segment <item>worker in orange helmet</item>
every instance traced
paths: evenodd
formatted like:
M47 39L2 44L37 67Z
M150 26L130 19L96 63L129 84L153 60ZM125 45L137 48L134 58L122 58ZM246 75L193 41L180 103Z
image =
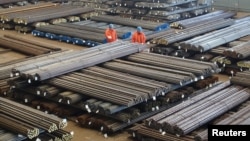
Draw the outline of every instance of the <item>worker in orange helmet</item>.
M105 32L105 36L107 40L107 42L113 42L117 40L117 34L115 28L114 30L114 25L113 24L109 24L109 28L107 28Z
M137 31L133 33L132 38L132 42L143 43L147 42L146 41L146 37L144 33L142 31L142 27L138 26L137 29Z

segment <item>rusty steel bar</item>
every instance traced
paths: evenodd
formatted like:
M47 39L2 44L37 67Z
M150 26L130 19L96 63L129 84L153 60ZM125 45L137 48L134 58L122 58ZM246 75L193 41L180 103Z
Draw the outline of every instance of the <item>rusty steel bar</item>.
M244 42L238 45L231 47L233 48L225 49L224 51L224 55L230 57L238 59L242 59L246 58L250 56L250 50L249 52L250 45L250 41L246 42Z
M230 79L231 83L244 86L248 86L249 88L250 84L250 80L249 82L250 78L250 71L242 71L244 72L239 72L235 75L237 76L235 76Z

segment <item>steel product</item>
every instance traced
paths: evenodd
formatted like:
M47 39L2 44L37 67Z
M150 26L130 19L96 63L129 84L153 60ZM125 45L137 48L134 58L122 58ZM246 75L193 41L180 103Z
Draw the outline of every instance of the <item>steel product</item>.
M249 115L250 107L249 103L246 104L248 105L244 107L238 111L228 116L216 123L216 125L231 125L236 124L238 125L242 123L243 121L244 123L244 118L242 117L246 116L248 119ZM208 139L208 132L206 128L205 130L201 131L195 136L195 140L198 141L202 141Z
M250 86L250 82L249 81L250 77L248 76L250 76L250 72L248 71L242 71L244 72L239 72L235 75L237 76L235 76L230 79L231 83L244 86Z
M181 110L188 106L190 106L190 105L195 103L209 96L214 93L219 91L229 86L230 85L230 81L226 81L228 82L225 82L203 93L193 97L190 99L184 102L169 109L164 111L161 113L155 115L147 119L146 120L146 125L149 126L153 127L156 126L157 122L158 121L172 114L176 113L176 112Z
M74 37L75 38L79 38L87 40L95 41L98 42L103 43L107 42L105 40L104 31L103 33L99 32L94 32L87 30L81 30L74 28L65 26L53 25L49 25L45 26L37 27L36 30L44 32L46 32L61 35Z
M23 135L24 135L30 139L32 139L37 136L39 135L39 129L32 126L26 123L23 123L13 118L3 114L0 114L0 120L1 118L0 122L1 120L0 124L2 128L3 127L11 131L13 131L17 133L19 133Z
M229 96L223 100L211 106L210 106L203 110L199 112L198 112L190 117L187 118L176 124L174 128L175 128L175 132L180 135L184 135L191 132L192 131L198 127L199 127L215 118L216 117L224 113L234 107L238 105L248 99L250 95L249 94L249 89L246 88Z
M227 56L234 58L238 59L236 58L243 59L247 57L250 56L249 47L250 49L250 42L244 42L246 43L242 43L231 48L224 50L224 55Z
M104 34L105 30L106 29L98 28L99 27L93 28L87 25L81 25L77 23L73 24L67 23L61 23L63 24L59 24L59 26L63 26L72 28L76 29L89 31L93 32L97 32L103 34ZM130 37L132 33L127 31L123 31L117 30L117 36L122 39L125 39Z
M194 36L199 35L203 33L217 29L219 29L233 24L234 22L234 20L232 19L220 19L216 21L216 23L212 22L214 21L204 23L197 26L192 26L191 28L187 28L180 31L180 33L177 31L174 35L168 36L157 37L157 38L153 40L156 40L157 44L165 44L165 45L169 44L189 38Z
M37 81L39 80L43 80L60 75L66 73L83 68L88 67L107 61L120 57L132 54L133 53L140 51L148 47L148 45L146 44L130 43L131 42L117 41L119 42L110 43L102 45L93 49L89 49L81 51L78 51L72 52L64 56L63 56L56 58L49 58L45 60L41 60L35 64L29 64L29 68L33 68L34 69L30 70L26 68L28 66L22 66L23 69L26 70L30 71L32 73L27 73L23 72L17 68L14 68L13 72L16 72L24 74L26 76L30 75L29 80L30 83L33 80ZM37 68L40 64L44 64L41 67Z
M168 28L168 24L166 23L157 23L146 21L140 21L139 20L140 24L138 24L138 20L126 19L119 17L115 17L115 18L112 16L104 15L100 15L102 16L95 16L91 17L91 20L98 21L106 22L111 23L119 24L124 25L136 27L139 25L143 28L157 31L163 30Z
M205 35L194 38L193 39L182 42L181 44L184 48L189 49L195 50L203 52L213 48L215 47L226 43L242 37L248 35L248 28L246 29L244 28L250 26L250 22L248 20L240 22L239 23L236 19L237 22L231 26L206 34Z
M35 124L39 124L43 125L43 124L47 125L51 123L52 123L53 127L52 129L48 128L49 131L56 129L58 129L65 128L67 125L67 121L61 119L55 116L51 115L47 115L42 112L38 111L18 103L12 101L4 98L0 98L1 104L0 102L1 107L0 107L2 112L3 112L6 114L10 114L10 112L16 113L20 115L20 116L16 116L15 118L17 118L20 120L25 120L23 117L22 119L21 115L27 119L30 119L38 122L34 122ZM42 121L44 122L41 122Z
M161 125L163 131L172 132L170 133L175 133L174 128L175 125L185 119L197 113L210 106L219 102L224 99L230 95L235 93L241 90L242 88L243 87L238 87L232 86L217 93L209 97L198 102L194 104L189 106L186 108L171 115L163 119L158 121L157 123Z

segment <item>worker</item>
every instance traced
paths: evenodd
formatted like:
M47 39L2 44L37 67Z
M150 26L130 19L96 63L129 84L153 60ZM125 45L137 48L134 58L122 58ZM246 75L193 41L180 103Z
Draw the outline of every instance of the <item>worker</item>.
M109 28L107 28L105 32L105 36L107 40L107 42L113 42L117 40L117 34L115 28L114 30L114 25L113 24L109 24Z
M143 43L147 42L146 41L146 37L144 33L142 31L142 27L138 26L137 29L137 31L133 33L132 38L132 42Z

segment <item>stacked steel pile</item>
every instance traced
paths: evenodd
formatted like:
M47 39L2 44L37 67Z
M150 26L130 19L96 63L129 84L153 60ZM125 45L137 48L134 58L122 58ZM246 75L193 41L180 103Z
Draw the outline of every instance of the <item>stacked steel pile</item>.
M46 132L48 132L45 134L50 134L56 138L69 141L71 140L73 136L68 132L63 130L67 125L67 121L52 115L45 114L42 112L33 109L23 105L4 98L0 98L0 109L1 113L0 118L1 118L0 122L1 126L2 127L31 139L38 137L41 133Z
M209 33L206 34L183 42L180 44L182 48L190 50L201 51L199 52L204 52L211 49L216 47L220 45L222 45L240 38L245 36L249 35L250 31L250 28L245 28L248 27L249 27L250 19L250 17L246 17L241 19L235 20L235 24L232 25L228 27ZM205 28L204 25L203 28Z
M26 33L27 32L34 28L34 25L37 25L38 22L42 22L58 18L74 16L79 16L80 14L92 12L95 10L93 8L79 7L68 5L62 5L51 3L47 3L45 4L38 4L29 6L19 7L12 9L8 10L10 9L0 11L0 15L1 21L5 24L1 24L3 29L7 28L11 29L15 28L18 31L22 31Z
M250 112L250 105L249 101L243 104L242 105L239 109L238 111L234 112L229 115L225 117L221 120L220 121L215 123L215 125L249 125L250 114L249 110ZM195 136L195 140L198 141L204 141L208 139L208 132L206 128L205 130L201 131Z
M61 41L72 42L74 43L72 44L78 44L92 46L95 42L95 46L97 44L107 43L106 39L104 35L105 31L108 26L106 23L104 28L100 28L99 24L98 27L92 27L94 23L90 23L86 25L85 26L86 21L82 21L84 22L78 22L73 24L71 23L63 23L54 25L50 25L38 27L35 28L37 29L31 32L35 36L47 37L51 39L57 39ZM123 31L116 29L117 30L117 34L119 39L125 39L130 37L132 33L127 31Z
M0 46L8 48L13 50L19 52L23 53L27 55L31 55L33 56L40 55L53 52L55 51L59 51L62 49L58 46L49 44L42 42L29 40L22 37L15 36L11 35L5 35L2 37L0 37Z
M120 105L131 106L142 102L166 92L170 89L167 83L159 82L148 79L138 77L131 75L126 75L122 73L106 69L95 67L91 67L85 70L82 70L83 73L70 73L70 74L49 80L48 83L54 85L86 95L114 103ZM142 80L146 83L141 83ZM90 111L94 111L91 108ZM100 110L98 111L106 113ZM136 85L138 87L133 87Z
M214 21L218 19L224 18L224 19L232 17L237 14L236 13L236 12L227 11L219 10L217 11L211 12L200 16L187 19L178 21L176 22L171 23L170 26L174 28L176 28L183 29L193 25L195 25L202 22L205 22L213 20Z
M31 60L32 64L28 64L20 66L13 67L13 75L21 76L26 79L30 84L33 81L39 81L54 77L60 75L77 70L95 65L107 61L141 51L149 46L146 44L140 44L122 41L118 41L116 42L110 43L98 46L98 47L87 49L81 51L63 52L61 54L57 54L46 56Z
M250 71L244 71L242 72L237 72L236 76L233 77L229 80L234 84L235 84L249 87L250 85L250 80L249 82L250 78Z
M234 85L230 86L230 82L226 82L222 84L190 99L182 103L167 110L152 117L147 119L146 122L147 126L162 131L163 133L166 132L173 133L182 136L187 134L191 132L201 126L204 125L215 118L229 110L242 103L250 97L249 89Z
M250 56L250 51L249 53L250 47L250 41L246 42L244 42L231 48L225 50L224 53L225 56L234 58L238 59L242 59L246 58Z
M207 1L187 0L177 0L179 1L173 0L160 0L156 1L148 0L121 0L118 4L119 6L114 9L113 13L117 13L121 16L131 17L141 19L145 19L157 21L158 20L171 21L175 21L181 19L199 15L209 12L211 4L211 0Z
M125 25L135 27L140 26L144 29L147 29L155 31L159 31L164 30L168 28L168 24L166 23L153 22L147 21L139 21L141 23L139 23L138 24L138 20L130 19L126 18L122 18L118 16L117 17L105 15L101 15L99 16L95 16L91 17L91 20L103 22L109 22L111 23Z

